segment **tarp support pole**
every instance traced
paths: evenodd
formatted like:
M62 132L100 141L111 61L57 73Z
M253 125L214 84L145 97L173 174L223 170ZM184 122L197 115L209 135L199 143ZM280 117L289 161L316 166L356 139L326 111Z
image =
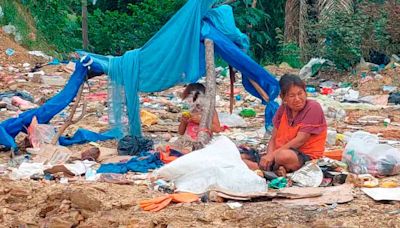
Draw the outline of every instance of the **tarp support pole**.
M206 92L205 96L204 105L203 104L204 110L202 116L201 114L200 128L198 136L199 144L203 147L210 142L212 134L212 122L215 108L216 86L215 64L214 59L214 44L212 40L206 39L205 38L206 56Z
M235 73L232 66L229 66L230 83L230 114L234 113L233 112L234 102L234 89L235 77Z

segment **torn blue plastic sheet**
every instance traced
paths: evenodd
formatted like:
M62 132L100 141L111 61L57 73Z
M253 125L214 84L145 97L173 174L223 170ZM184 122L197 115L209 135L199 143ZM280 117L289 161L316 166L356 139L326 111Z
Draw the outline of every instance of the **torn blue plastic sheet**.
M125 163L116 163L102 164L98 170L97 169L97 173L116 173L123 174L129 172L127 171L136 172L146 173L150 170L153 170L158 168L162 166L163 164L161 160L155 155L149 152L143 152L139 155L141 156L136 156L132 158L132 159Z
M92 142L108 140L112 139L119 138L122 136L119 131L114 129L107 131L103 133L99 133L93 132L85 129L79 128L76 132L72 137L60 137L59 141L60 145L67 146L73 145L76 144L83 144L88 142Z

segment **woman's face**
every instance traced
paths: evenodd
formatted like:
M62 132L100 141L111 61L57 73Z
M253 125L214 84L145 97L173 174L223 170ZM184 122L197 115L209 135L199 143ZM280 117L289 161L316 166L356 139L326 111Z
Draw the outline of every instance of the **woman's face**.
M293 111L297 112L302 110L305 106L307 98L307 95L303 88L294 85L294 86L291 87L283 99L286 103L287 106Z

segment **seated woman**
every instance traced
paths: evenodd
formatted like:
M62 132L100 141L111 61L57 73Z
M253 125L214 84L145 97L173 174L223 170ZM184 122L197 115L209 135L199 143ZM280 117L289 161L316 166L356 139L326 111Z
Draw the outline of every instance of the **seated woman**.
M197 136L201 129L199 129L199 125L201 118L201 113L203 112L202 105L202 101L205 97L205 86L199 83L194 83L188 85L185 89L182 95L182 99L188 102L190 107L190 111L182 114L178 131L178 133L183 136L175 144L173 148L182 152L185 153L191 152L193 143L197 141ZM217 113L215 109L213 117L210 135L213 131L213 133L218 133L222 131Z
M281 92L282 103L273 119L274 126L269 144L266 152L262 154L259 161L250 160L248 155L242 154L243 161L253 170L260 169L267 171L275 171L284 168L284 172L292 172L301 168L309 160L319 158L323 156L327 134L327 125L323 111L319 103L315 101L307 99L307 94L305 88L305 84L298 76L294 75L285 74L279 81Z

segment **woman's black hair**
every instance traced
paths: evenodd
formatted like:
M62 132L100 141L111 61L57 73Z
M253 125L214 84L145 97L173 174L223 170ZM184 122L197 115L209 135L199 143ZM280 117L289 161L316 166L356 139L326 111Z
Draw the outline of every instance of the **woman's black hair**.
M194 83L187 85L185 89L182 94L182 99L184 99L190 96L188 95L193 93L193 101L194 103L197 99L200 93L205 94L205 90L206 90L204 85L200 83Z
M285 97L289 91L292 86L297 86L305 90L306 92L306 84L301 80L299 76L292 74L284 74L280 79L279 83L282 97Z

